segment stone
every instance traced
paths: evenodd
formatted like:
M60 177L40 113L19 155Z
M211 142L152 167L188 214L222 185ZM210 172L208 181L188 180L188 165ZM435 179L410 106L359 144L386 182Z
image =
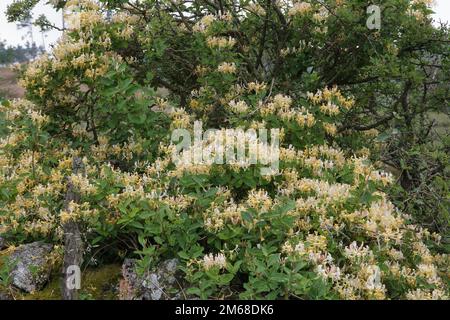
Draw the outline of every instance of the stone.
M0 291L0 301L9 300L13 300L13 298L9 293Z
M171 300L188 299L184 293L184 282L177 269L179 263L177 259L166 260L160 263L154 271L147 271L141 276L136 273L136 260L126 258L122 266L122 274L124 278L120 284L120 298L123 300Z
M10 255L9 260L12 265L12 268L10 272L11 282L14 286L29 293L40 290L47 282L50 276L51 271L47 265L47 258L52 249L52 245L39 242L33 242L35 243L24 244L19 247Z

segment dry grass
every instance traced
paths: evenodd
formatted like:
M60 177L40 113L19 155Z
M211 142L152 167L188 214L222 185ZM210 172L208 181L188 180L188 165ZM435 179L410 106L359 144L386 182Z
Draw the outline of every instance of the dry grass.
M9 99L15 98L19 98L23 97L25 92L24 89L17 84L17 74L9 68L3 66L0 70L0 96Z

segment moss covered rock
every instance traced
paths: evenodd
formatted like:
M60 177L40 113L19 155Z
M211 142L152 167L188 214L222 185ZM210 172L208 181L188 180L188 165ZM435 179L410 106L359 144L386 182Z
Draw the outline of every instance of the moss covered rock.
M136 272L136 261L132 259L126 259L123 264L122 268L122 272L124 279L121 283L120 288L120 298L124 300L176 300L186 298L183 294L183 281L178 272L179 261L176 259L171 259L161 262L155 270L145 272L141 275Z
M48 280L51 272L47 265L47 256L51 251L53 246L51 244L47 244L40 242L33 242L35 243L26 244L19 247L10 255L9 260L12 266L10 273L12 284L16 287L27 292L33 292L41 289Z

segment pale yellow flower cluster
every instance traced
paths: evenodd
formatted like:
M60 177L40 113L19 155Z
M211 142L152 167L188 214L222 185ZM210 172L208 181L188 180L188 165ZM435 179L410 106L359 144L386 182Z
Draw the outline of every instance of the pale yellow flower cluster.
M247 112L249 108L246 102L242 100L235 102L237 101L234 100L230 101L227 107L233 112L237 114L243 114Z
M164 165L162 161L158 161L158 165L157 165L147 166L147 172L151 175L125 172L113 168L109 165L104 165L100 170L100 177L103 179L107 179L113 184L121 186L122 190L119 192L108 195L107 198L108 206L114 209L118 209L118 205L123 201L135 200L146 201L151 207L156 208L162 203L172 208L183 209L190 205L193 200L191 197L183 195L172 197L168 196L166 192L168 185L161 181L159 175L152 177L156 167L159 165Z
M306 167L310 167L312 170L314 175L318 176L322 176L324 170L329 170L334 168L335 166L334 162L331 160L324 160L313 157L303 158L303 163Z
M83 53L77 56L72 59L72 66L76 68L83 68L88 65L91 66L95 65L97 61L97 57L95 53L85 54Z
M66 20L69 30L79 30L85 28L91 28L97 24L104 21L103 17L100 11L99 12L100 7L95 1L89 0L71 0L66 3L65 8L65 12L64 16Z
M90 182L89 178L86 177L82 174L73 174L70 176L70 180L74 187L83 195L93 195L97 192L97 187Z
M308 111L300 110L300 112L294 112L293 117L300 127L305 127L309 128L313 127L316 122L314 115L312 114ZM287 114L287 119L291 118L289 114ZM282 118L286 116L286 114L284 114L280 116L282 117Z
M150 165L146 168L146 172L148 175L155 176L160 176L167 168L171 161L171 159L167 157L168 158L158 158Z
M187 129L191 127L191 118L184 108L177 108L169 115L172 119L171 125L171 129L181 128L183 129Z
M95 216L99 213L97 209L91 209L89 203L85 202L81 204L76 203L72 201L71 201L68 206L67 210L61 210L60 214L59 215L61 223L63 224L69 221L74 221L82 219L87 219Z
M287 241L282 248L282 252L288 256L305 258L313 264L317 273L323 277L338 280L341 275L341 269L333 264L333 259L329 253L327 253L327 239L325 236L314 233L307 234L306 241L300 241L296 243L292 243L292 241Z
M108 137L104 136L105 135L100 135L98 138L98 143L96 146L95 144L90 146L91 151L93 155L95 155L98 159L102 160L106 160L108 157L109 149L110 149Z
M385 186L386 186L393 183L394 179L393 180L393 175L390 173L377 170L373 170L375 171L372 171L369 177L369 180L382 182L381 183Z
M52 215L49 209L44 207L40 207L37 211L37 214L35 219L31 221L27 221L23 227L26 234L31 234L48 235L52 232L55 225L57 223L56 216Z
M131 38L131 37L134 33L134 26L130 24L126 24L117 34L118 36L119 37L125 40L127 40Z
M266 104L262 104L259 109L262 116L266 116L274 114L278 115L283 121L288 121L295 120L300 127L312 127L316 122L315 117L307 110L303 107L299 109L292 109L292 98L281 94L277 94L270 102Z
M396 253L394 259L393 257L394 262L390 261L385 262L390 274L397 279L405 279L408 284L413 287L417 287L419 281L428 283L433 289L429 288L425 289L420 288L412 289L406 294L406 299L448 299L448 296L442 278L438 275L437 264L442 262L444 266L448 266L448 256L442 256L440 255L432 256L429 250L422 241L419 240L413 243L414 254L420 259L420 263L418 264L416 269L414 269L400 265L398 261L403 261L403 254ZM388 255L393 255L390 251Z
M312 9L312 7L310 3L302 1L298 1L300 2L295 2L292 8L290 8L288 12L288 16L292 16L301 15L311 11Z
M290 194L295 191L299 191L303 193L315 192L318 197L330 202L337 201L344 201L350 196L351 186L347 184L334 183L330 183L326 181L315 179L304 178L300 179L296 178L295 180L291 181L289 185L285 188L285 193Z
M37 128L39 129L50 121L49 116L42 114L42 111L36 109L35 105L29 101L22 99L12 101L12 105L8 108L4 107L0 112L3 112L5 120L13 122L21 118L30 119ZM14 134L11 138L9 143L16 143Z
M25 72L23 78L18 82L21 86L25 87L28 82L32 85L36 84L35 78L39 77L42 73L41 69L45 67L46 65L50 63L50 60L48 55L47 54L43 54L35 60L29 63L29 64Z
M129 138L128 141L120 145L117 144L111 145L111 153L115 154L116 155L125 160L130 161L134 158L133 157L141 155L144 150L143 151L142 141L138 140L139 141L135 141L133 138Z
M41 114L43 113L39 111L29 110L28 113L29 116L32 120L35 126L39 128L43 126L45 124L49 122L49 116Z
M290 212L290 214L296 215L302 217L307 216L308 213L312 211L320 214L324 213L324 208L326 208L322 205L321 200L316 197L310 196L305 199L306 198L298 198L296 201L295 210Z
M108 70L109 67L108 64L103 64L95 68L90 68L86 69L84 73L86 77L91 79L93 80L103 76L104 75L105 75Z
M352 157L348 162L349 165L353 166L355 175L354 179L355 183L359 183L363 177L364 181L371 181L380 182L384 186L394 183L394 178L392 174L388 172L385 172L381 170L376 170L367 158L367 155L360 157Z
M134 188L132 189L138 188L142 189L143 187L143 183L144 176L142 176L136 173L122 172L118 171L116 175L116 181L118 182L127 188Z
M314 94L309 92L307 94L308 99L314 104L318 105L319 104L328 104L331 100L331 102L335 101L341 106L348 110L354 106L355 102L352 98L345 98L338 89L336 86L331 89L325 88L323 91L319 90Z
M217 18L213 15L207 15L203 17L202 18L202 19L198 22L195 24L193 29L194 31L203 33L207 32L208 28L213 24L213 22L217 20Z
M315 266L315 271L325 279L331 280L335 290L339 293L342 298L349 299L362 299L360 298L384 299L386 294L386 290L385 286L382 282L382 274L380 269L375 263L374 256L371 250L366 246L353 242L348 246L343 248L344 256L349 260L349 264L343 269L336 265L333 258L327 251L327 239L325 236L316 234L308 234L306 241L302 241L298 242L294 245L289 241L284 244L283 248L283 252L289 256L298 255L307 259Z
M6 147L15 147L19 142L24 140L26 138L26 134L24 132L20 132L16 133L17 132L12 132L4 138L1 138L0 141L0 149L2 149Z
M368 236L378 239L382 239L386 241L392 240L397 243L400 243L404 234L403 226L405 221L400 212L396 209L392 203L385 199L372 203L369 208L353 213L357 216L362 219L362 226Z
M298 47L286 47L288 48L283 48L280 50L280 54L282 57L286 57L291 54L295 54L301 52L302 48Z
M91 45L90 41L82 37L78 41L74 41L63 35L63 37L59 40L52 53L54 57L58 60L62 60L65 58L81 52L84 50L88 49Z
M166 206L174 210L177 215L186 210L196 200L192 196L180 194L176 196L171 196L167 195L168 185L161 184L156 181L157 178L151 178L144 175L143 177L116 172L115 175L117 175L116 179L129 179L136 182L125 185L125 188L119 193L111 194L107 196L108 206L113 209L118 210L120 202L133 200L138 201L145 201L149 207L155 210L162 206Z
M445 291L440 289L434 289L430 290L422 289L418 289L409 291L405 297L409 300L447 300L450 298L449 297Z
M212 268L217 268L222 269L226 268L227 261L225 256L223 253L219 253L215 255L211 253L204 256L202 261L202 265L205 270L208 270Z
M239 84L235 84L231 86L230 86L229 90L224 95L222 98L219 98L220 103L225 104L226 104L232 101L232 100L236 100L236 97L238 97L244 94L245 94L245 87L244 87ZM207 88L203 87L201 87L199 91L200 95L204 93L208 94L207 90L209 90Z
M339 114L340 112L340 110L338 106L332 103L331 102L329 100L327 104L322 104L319 109L322 113L331 116L335 116Z
M22 113L18 110L16 108L11 110L6 108L2 108L0 111L1 112L3 113L3 116L6 121L14 121L20 117Z
M287 147L280 147L279 150L279 158L281 161L292 162L296 162L301 158L302 154L302 152L301 151L297 151L292 145L290 145L286 148Z
M93 0L70 0L66 2L65 7L66 9L70 9L74 7L78 8L82 8L90 10L99 10L100 8L97 2Z
M200 102L199 100L195 99L191 99L189 103L189 106L192 110L197 111L201 111L203 106Z
M424 4L422 5L430 6L430 7L435 5L435 0L412 0L411 3L411 5Z
M203 174L209 174L209 173L211 169L211 164L205 163L200 164L196 164L189 160L190 161L185 161L181 162L177 165L175 169L169 172L169 176L179 178L186 174L192 174L196 175ZM186 159L186 157L193 159L189 156L186 156L186 154L190 155L192 154L192 150L186 150L182 156L182 158Z
M262 106L262 107L260 111L262 115L275 114L281 114L279 115L286 113L290 110L292 104L292 100L293 99L288 96L280 94L277 94L272 100L272 101Z
M235 73L237 69L235 64L234 62L228 63L230 62L223 62L218 66L217 71L219 72L227 74L233 74Z
M264 82L262 83L260 83L256 81L257 82L249 82L247 85L247 90L250 92L254 91L255 93L259 93L265 90L266 90L267 86Z
M145 191L144 190L142 186L128 186L120 193L112 194L108 196L107 197L108 206L115 209L118 208L119 203L122 201L129 199L142 199L146 197Z
M369 161L366 157L352 157L350 161L349 162L350 165L353 165L354 169L353 171L355 175L355 183L359 181L359 175L366 177L370 175L373 169L373 168Z
M335 136L337 133L337 126L335 124L324 122L323 125L323 127L326 133L331 136Z
M385 299L386 295L386 289L385 285L381 282L381 273L380 269L377 265L371 264L362 264L359 269L359 271L355 277L347 276L342 282L343 284L338 286L338 292L340 288L345 288L350 289L351 294L350 297L356 294L358 298L379 299Z
M248 11L259 16L263 16L266 14L265 10L262 6L255 2L251 2L244 8Z
M208 47L213 48L223 49L225 48L229 49L233 47L236 43L236 39L232 38L231 36L229 37L221 37L211 36L213 37L209 37L206 39Z
M143 18L139 15L136 15L121 11L116 13L112 16L111 21L114 23L121 23L130 24L132 25L137 23Z
M267 191L261 190L251 190L248 195L246 202L245 202L247 206L254 209L260 214L266 213L267 212L271 209L273 205L273 201L271 197L268 195Z
M267 124L265 120L259 121L255 120L251 120L249 127L250 129L254 129L256 130L261 129L265 129L267 128Z
M318 12L315 12L313 15L313 19L317 22L322 22L326 20L329 16L329 12L328 9L322 6L321 6ZM345 0L340 0L338 1L342 2ZM340 4L336 3L338 4L336 5L342 5Z
M181 212L185 211L188 207L192 205L196 198L188 195L179 194L181 195L173 196L169 196L163 197L161 198L162 202L168 206L172 209L178 212Z
M236 204L232 198L220 205L215 205L215 204L204 213L204 225L206 229L212 232L217 232L223 229L228 221L234 225L243 223L241 214L246 210L245 206Z
M304 150L304 156L313 157L323 157L327 159L333 160L334 163L340 168L342 168L346 163L346 159L344 154L342 150L331 147L327 145L321 145L317 146L313 146L308 148Z
M200 75L198 76L203 76L207 74L210 69L211 68L209 68L205 66L197 65L195 69L195 74Z
M105 49L109 48L111 41L108 35L105 33L98 39L93 39L89 33L79 32L80 38L75 41L64 34L54 49L52 59L45 55L33 62L27 70L20 84L31 91L35 91L41 98L48 94L47 85L52 79L51 74L56 71L67 69L72 72L76 69L83 71L85 76L93 80L104 75L111 66L112 62L121 58L116 55L110 55L106 54L100 55L89 52L92 46L102 45ZM78 79L67 75L66 79L60 84L53 88L51 98L47 98L46 105L47 108L66 106L76 107L78 100L77 92L85 93L88 87L80 84ZM41 85L38 89L33 87L37 84Z
M374 256L372 251L368 246L364 246L364 244L358 245L357 241L353 241L350 245L344 247L344 253L343 253L345 257L354 263L371 262L375 261L374 260Z

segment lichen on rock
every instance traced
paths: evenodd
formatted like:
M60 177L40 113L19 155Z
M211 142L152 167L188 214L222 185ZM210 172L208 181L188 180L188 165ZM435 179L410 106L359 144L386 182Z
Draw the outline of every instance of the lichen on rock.
M120 285L120 298L123 300L170 300L187 299L184 294L183 283L184 283L178 272L179 261L176 259L171 259L161 262L155 270L151 271L146 271L141 275L138 274L136 270L136 260L132 259L125 259L122 268L123 279Z
M51 271L47 264L47 258L53 247L51 244L47 244L40 242L35 242L33 243L25 244L16 249L10 256L9 260L12 265L12 268L10 272L11 283L16 287L27 292L33 292L41 289L49 279Z

